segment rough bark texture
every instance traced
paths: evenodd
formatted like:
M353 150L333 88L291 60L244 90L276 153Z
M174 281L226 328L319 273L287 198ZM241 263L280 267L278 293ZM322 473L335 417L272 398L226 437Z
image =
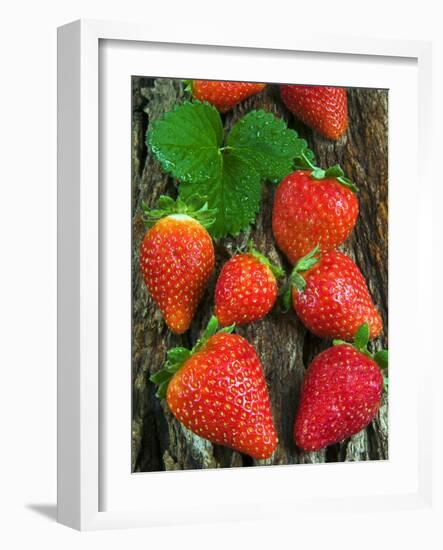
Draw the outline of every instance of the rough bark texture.
M278 449L270 461L258 461L224 447L215 446L193 434L176 421L164 402L155 397L155 388L147 378L163 363L167 348L176 345L192 345L209 319L215 281L221 265L231 256L237 245L244 245L251 235L258 249L289 272L290 266L275 245L270 227L274 188L270 183L264 186L262 206L255 225L249 233L236 238L222 239L216 246L216 272L189 331L185 336L175 336L168 331L157 308L147 292L138 268L138 250L145 231L141 218L140 204L142 200L153 207L161 194L177 195L173 181L162 173L158 164L144 145L145 133L150 123L183 99L184 92L180 80L134 78L132 123L133 271L133 394L132 461L133 471L151 471L260 465L388 459L388 417L386 396L378 415L368 428L346 441L315 453L305 453L296 448L292 439L292 428L305 368L317 353L329 346L330 342L315 337L306 330L293 312L283 314L278 306L263 320L237 330L255 346L264 367L270 393L275 423L279 437ZM250 108L264 108L282 117L306 139L315 153L319 165L325 167L338 163L359 187L360 214L354 231L342 249L356 261L367 280L370 290L383 318L384 326L382 337L372 344L375 350L387 345L388 263L387 209L388 177L387 125L388 91L352 88L348 92L350 128L338 142L332 142L322 138L303 125L288 112L280 101L277 88L273 85L224 116L226 130Z

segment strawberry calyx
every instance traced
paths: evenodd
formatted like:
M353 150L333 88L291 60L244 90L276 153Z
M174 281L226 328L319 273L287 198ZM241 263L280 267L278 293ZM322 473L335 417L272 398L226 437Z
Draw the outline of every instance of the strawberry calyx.
M156 396L165 399L168 385L170 381L188 359L195 353L203 348L209 339L217 333L232 333L234 329L234 325L229 326L218 330L219 325L217 317L213 315L210 319L206 328L202 335L197 341L195 345L190 349L183 347L178 347L172 348L167 351L166 360L162 368L150 376L149 380L158 386Z
M209 209L207 198L197 195L193 195L185 201L179 198L177 200L165 195L161 195L158 201L158 205L156 209L151 209L143 202L141 206L143 214L143 220L148 229L159 220L167 216L179 214L188 216L199 222L203 227L208 228L215 223L216 209Z
M359 327L354 336L354 339L352 343L341 340L333 340L333 346L342 345L350 345L360 352L374 360L384 372L388 367L388 349L382 349L373 353L368 350L368 344L370 336L370 328L368 322L365 322ZM383 381L384 389L386 390L389 384L388 377L383 373Z
M347 177L345 175L341 167L337 164L330 167L325 170L317 166L303 153L299 159L299 163L301 168L311 170L310 178L317 180L321 180L331 178L336 179L339 183L348 188L355 193L359 190L357 186Z
M248 253L250 254L259 261L270 269L273 274L276 278L280 278L284 276L285 272L280 266L274 264L265 256L257 250L255 249L252 241L249 241L248 246Z
M282 290L282 308L285 313L290 309L291 302L292 288L295 288L302 292L306 286L306 280L300 273L307 271L313 267L319 260L317 256L320 251L318 243L310 252L298 260L293 269L290 275L289 281L289 285L286 285Z
M330 178L336 179L339 183L348 188L355 193L359 190L357 186L348 178L344 174L342 168L337 164L325 170L318 168L314 169L311 173L310 177L313 179L320 180Z
M293 269L291 273L290 278L291 285L301 291L305 289L306 285L306 281L301 273L309 270L320 260L316 256L319 252L319 244L317 244L310 252L298 260Z

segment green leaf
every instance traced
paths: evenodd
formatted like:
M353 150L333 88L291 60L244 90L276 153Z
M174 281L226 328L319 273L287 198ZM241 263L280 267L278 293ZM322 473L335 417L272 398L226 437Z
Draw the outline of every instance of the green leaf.
M147 143L161 165L164 171L171 174L182 182L201 181L207 181L219 177L222 165L220 148L223 140L223 128L221 119L217 109L207 103L193 102L185 102L153 123L147 134Z
M234 125L227 138L227 149L232 149L244 159L250 162L255 168L261 177L277 183L292 171L294 166L294 159L301 157L308 148L306 141L300 138L294 130L287 128L285 122L271 113L261 110L249 112Z
M190 357L191 353L189 349L182 347L177 347L175 348L171 348L167 353L167 360L171 363L181 363L185 361Z
M150 376L150 381L158 385L170 379L171 377L171 373L164 369L162 369Z
M344 177L338 177L336 178L339 183L348 188L355 193L356 193L360 190L359 189L349 178L342 176Z
M345 176L344 175L344 173L341 167L338 164L328 168L325 172L325 177L337 178Z
M369 341L369 337L370 333L369 324L366 322L360 326L356 333L354 337L354 345L357 349L361 350L365 350Z
M319 260L319 259L315 257L319 250L319 244L317 244L310 252L298 260L294 269L294 270L298 272L302 271L306 271L312 268Z
M206 197L202 197L198 195L191 195L186 202L180 199L175 200L168 196L162 195L158 201L158 208L151 209L142 201L141 206L143 213L143 220L146 226L150 227L163 217L173 214L185 214L194 218L207 229L214 223L216 211L209 209Z
M230 334L234 331L235 327L235 324L231 325L230 325L223 328L218 331L220 333L225 333Z
M308 270L312 268L319 260L315 256L319 250L319 244L307 254L303 257L299 259L294 268L290 276L290 281L293 286L300 291L304 291L306 287L306 280L300 273Z
M158 204L158 210L173 211L174 207L176 206L176 201L171 197L166 195L162 195L159 197Z
M161 399L164 398L166 398L167 392L167 388L169 384L169 380L167 380L159 384L156 394L157 397Z
M341 167L337 164L325 170L321 168L314 166L312 171L310 177L314 179L321 180L327 178L334 178L340 183L351 190L355 193L358 192L358 188L349 178L345 177L344 173Z
M218 320L216 316L212 315L210 319L206 328L201 337L201 340L206 340L212 336L217 332L218 324Z
M374 356L374 359L380 367L380 368L384 369L388 367L388 350L381 350L377 352L376 352Z
M337 339L332 340L333 346L344 345L346 344L349 345L349 342L343 341L345 340Z
M222 170L221 174L215 179L198 182L179 184L179 196L185 200L192 195L198 193L206 197L210 208L216 210L215 221L208 229L212 236L216 238L228 235L237 235L241 230L245 230L255 219L260 204L262 185L260 176L253 166L234 151L226 150L223 155Z
M218 330L219 322L216 316L212 315L205 330L194 346L191 351L191 355L202 348L210 338L219 332L224 333L232 333L236 325L231 325Z
M284 121L263 110L250 112L237 122L231 130L223 147L223 127L218 110L206 103L187 101L153 123L147 134L147 143L165 171L179 180L179 199L187 201L194 195L205 197L209 211L218 210L215 222L209 231L215 237L234 235L247 228L255 219L260 203L263 180L279 181L301 163L311 166L312 152L308 149L306 141L298 137L296 132L287 128ZM156 216L162 211L173 208L169 201L153 212Z

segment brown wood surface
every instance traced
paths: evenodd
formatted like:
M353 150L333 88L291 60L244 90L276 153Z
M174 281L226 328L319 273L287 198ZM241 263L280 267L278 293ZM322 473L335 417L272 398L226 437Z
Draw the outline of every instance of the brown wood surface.
M148 294L138 268L138 250L145 231L141 218L141 200L154 207L160 194L176 195L174 181L164 174L144 144L145 134L150 122L160 117L185 96L181 82L176 80L133 77L132 137L133 261L132 269L133 307L132 374L133 378L132 471L148 471L242 466L388 459L388 417L387 396L375 419L368 428L346 441L316 453L305 453L297 449L292 439L293 421L305 368L317 353L329 346L330 342L315 337L306 330L292 311L284 315L278 306L263 320L237 330L255 346L264 367L271 398L274 419L279 438L279 447L270 461L258 461L227 448L214 445L193 434L176 421L164 401L159 401L148 376L162 365L167 348L176 345L192 346L206 325L212 311L214 283L221 266L233 253L237 246L243 246L251 236L257 248L289 273L290 266L275 245L271 228L271 216L274 186L268 183L264 185L262 205L254 228L237 238L222 239L216 245L216 271L187 335L175 336L168 331L157 308ZM388 92L384 90L348 89L349 129L338 142L330 142L308 129L287 111L280 101L277 86L269 86L262 93L249 99L223 117L227 130L238 118L253 108L264 108L283 118L305 138L315 153L319 166L326 167L339 163L359 188L360 213L354 232L342 248L356 261L365 276L384 323L383 335L372 344L374 350L387 345L388 261L387 204L388 186L388 149L387 130Z

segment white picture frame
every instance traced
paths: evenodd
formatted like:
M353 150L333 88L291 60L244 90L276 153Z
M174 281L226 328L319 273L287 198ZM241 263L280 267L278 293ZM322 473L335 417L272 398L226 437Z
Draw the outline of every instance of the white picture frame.
M100 159L104 137L99 117L110 101L123 101L118 91L101 104L100 84L107 86L109 78L134 74L235 79L240 66L244 80L282 81L278 62L298 53L309 79L309 66L321 58L327 72L327 59L336 56L342 64L341 70L323 74L329 84L341 84L346 71L357 62L365 64L367 70L354 72L350 84L379 86L390 77L389 72L402 64L413 67L414 77L398 69L398 78L414 78L419 86L398 102L412 98L417 119L410 122L418 135L417 143L410 143L408 172L397 163L403 146L401 132L390 131L390 177L404 182L401 199L394 186L390 196L391 242L400 246L391 250L390 277L394 278L404 260L401 244L405 231L411 232L411 247L419 252L422 265L427 265L433 250L426 244L431 233L432 194L420 194L419 216L407 228L403 225L416 201L412 185L426 180L429 165L431 46L425 42L314 36L301 32L289 40L247 42L213 41L191 45L185 31L182 36L167 36L143 25L96 21L78 21L60 28L58 34L58 297L58 522L83 530L269 517L289 517L296 507L306 513L331 509L344 513L357 507L361 510L423 509L432 508L432 478L431 403L432 347L420 350L422 377L419 382L407 377L418 355L418 348L402 354L401 345L390 350L391 361L401 361L404 368L397 381L402 395L394 393L389 399L398 400L398 414L406 415L409 425L418 427L409 461L395 460L395 448L402 449L404 434L394 431L394 458L387 463L274 467L230 470L132 475L124 466L131 439L125 414L111 419L119 440L108 441L109 408L104 403L109 403L127 380L111 369L110 382L104 387L99 343L103 320L102 302L107 298L107 285L99 285L104 251L103 231L112 231L106 224L100 225L100 213L106 208L120 226L127 213L118 193L104 197L100 191ZM416 319L430 315L432 288L424 283L423 269L410 266L408 283L412 289L411 322L418 334L424 334ZM259 69L266 67L268 78L257 78L257 64L241 65L238 60L246 54L262 56ZM124 146L130 114L115 126L124 136L118 141L108 140L109 152ZM185 505L179 495L189 490L190 484L199 488L200 498ZM155 507L140 504L146 488L159 494ZM239 490L234 503L223 490L233 479ZM389 307L401 304L403 286L399 280ZM292 475L297 475L297 494L282 491ZM113 170L112 177L127 175L128 158ZM130 319L126 301L117 306L123 324ZM129 257L127 233L115 249ZM401 342L401 320L392 329L392 341ZM161 486L166 494L176 491L176 505L160 497ZM125 347L114 340L116 354L125 362ZM150 72L133 72L139 64L149 59ZM400 122L400 105L395 115L395 101L390 116ZM218 493L217 501L208 506L211 491ZM187 69L183 64L187 56L196 60ZM106 463L110 448L117 459ZM377 478L386 481L383 491L377 484ZM114 44L109 50L101 49L104 43ZM128 408L122 393L122 411ZM128 141L122 157L129 156ZM208 63L217 54L218 64ZM103 77L102 68L112 66ZM174 51L175 66L168 52ZM120 277L128 282L124 270ZM375 63L387 63L384 68Z

